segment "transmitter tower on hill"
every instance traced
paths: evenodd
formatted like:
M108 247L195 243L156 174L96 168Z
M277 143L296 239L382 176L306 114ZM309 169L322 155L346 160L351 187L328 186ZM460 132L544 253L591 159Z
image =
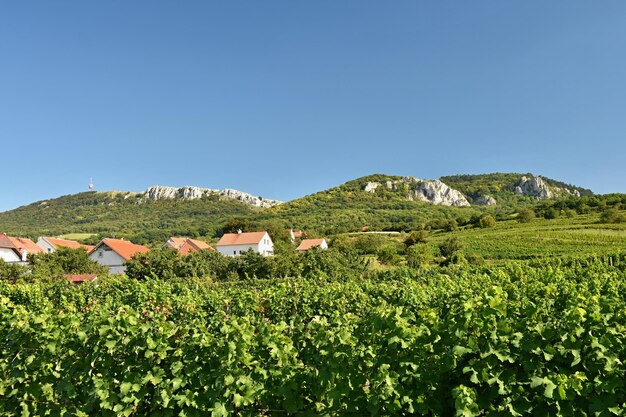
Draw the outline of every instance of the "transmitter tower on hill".
M89 188L89 192L93 192L94 191L94 187L92 177L90 177Z

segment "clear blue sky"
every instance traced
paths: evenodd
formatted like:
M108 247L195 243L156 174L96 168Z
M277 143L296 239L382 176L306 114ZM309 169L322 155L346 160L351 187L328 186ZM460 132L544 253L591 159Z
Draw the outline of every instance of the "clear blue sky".
M0 211L39 200L86 190L91 175L98 190L140 191L152 185L231 187L270 198L289 200L374 172L430 178L460 173L532 172L593 189L597 193L626 192L626 4L623 0L591 1L335 1L99 1L3 2L0 6Z

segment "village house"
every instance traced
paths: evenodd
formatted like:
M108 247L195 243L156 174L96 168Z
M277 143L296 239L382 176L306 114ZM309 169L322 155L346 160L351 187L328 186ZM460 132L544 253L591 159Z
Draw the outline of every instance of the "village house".
M264 256L269 256L273 255L273 243L268 233L264 231L262 232L255 232L243 233L240 231L237 233L232 233L224 234L215 247L220 253L226 256L238 256L250 250L252 250Z
M62 247L66 248L75 249L82 248L89 252L94 249L94 246L80 244L79 242L74 241L60 238L56 237L39 237L36 244L46 253L51 253L55 252L58 248Z
M300 252L304 252L310 249L315 248L319 248L323 250L324 250L328 249L328 245L325 239L321 238L322 239L306 239L302 240L300 244L297 248L296 250Z
M289 230L289 235L292 242L294 242L298 239L302 239L304 236L304 232L302 231L295 231L292 229Z
M37 246L33 241L27 238L17 238L8 236L5 234L0 234L0 258L6 262L11 263L16 263L25 264L27 261L27 254L37 254L42 252L42 249Z
M122 273L126 272L126 262L132 258L132 256L138 253L148 253L150 249L144 246L135 244L129 241L117 239L104 239L89 253L89 258L99 263L100 264L108 267L111 274Z
M198 240L188 238L180 237L170 237L165 244L166 247L175 250L182 255L186 255L192 252L199 252L203 250L215 250L205 242Z
M70 274L66 276L69 282L76 284L79 284L85 282L93 282L98 278L98 274Z

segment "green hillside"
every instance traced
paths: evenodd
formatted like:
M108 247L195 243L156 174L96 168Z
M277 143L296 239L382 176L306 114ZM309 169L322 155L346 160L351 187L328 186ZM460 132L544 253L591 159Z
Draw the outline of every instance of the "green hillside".
M296 227L328 234L358 231L365 227L374 230L415 230L430 224L435 225L442 224L451 219L466 222L473 216L479 215L484 209L469 207L450 207L415 201L407 201L403 193L392 191L382 186L372 193L363 191L363 187L369 182L381 182L398 180L403 177L376 174L353 180L334 188L316 193L272 208L261 214L261 218L278 218Z
M162 242L172 235L203 236L213 236L218 228L230 217L248 217L259 210L238 201L209 197L197 200L178 200L140 201L136 193L116 192L85 192L31 204L6 212L0 213L0 228L3 232L16 235L34 237L42 235L56 235L76 233L92 233L130 238L140 242Z
M524 174L516 173L492 173L490 174L443 176L439 179L451 187L461 192L472 201L478 197L486 195L494 197L500 205L514 205L530 201L531 197L516 195L514 191L522 176L530 177L534 175L529 173ZM544 177L541 178L550 186L578 191L581 196L592 196L593 192L587 189Z
M117 192L81 193L35 203L0 213L0 231L14 235L33 237L44 235L56 235L85 236L87 241L96 241L100 235L123 237L142 243L159 243L174 235L195 236L210 240L220 235L223 226L231 219L245 220L253 228L285 229L292 227L327 236L349 232L357 232L365 228L372 230L406 231L422 229L441 230L459 227L474 227L483 214L488 213L499 221L510 220L521 207L531 207L540 218L547 213L557 216L560 212L593 213L604 207L624 203L622 195L596 197L588 190L543 178L551 186L577 189L583 197L538 201L532 198L515 195L513 189L523 174L502 174L468 175L441 178L446 184L462 192L470 199L482 194L492 195L498 199L497 206L450 207L418 201L408 201L406 185L400 182L395 190L382 186L369 193L362 189L370 182L400 181L403 177L375 174L350 181L336 187L266 209L256 208L238 201L211 196L195 200L145 200L137 193Z

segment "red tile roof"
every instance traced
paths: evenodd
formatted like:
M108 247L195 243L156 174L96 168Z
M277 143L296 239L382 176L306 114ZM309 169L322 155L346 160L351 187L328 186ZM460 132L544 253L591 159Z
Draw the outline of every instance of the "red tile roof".
M147 253L150 249L144 246L132 243L132 242L124 240L114 239L107 238L102 240L91 252L94 252L99 246L104 245L108 246L110 248L125 260L130 260L131 257L137 253Z
M13 250L18 257L21 258L21 255L22 256L20 252L15 246L11 240L8 236L4 234L0 234L0 248L4 248Z
M306 239L302 240L299 246L298 246L296 250L299 251L305 251L310 249L314 247L320 247L325 240L325 239L321 238L323 239Z
M0 234L0 248L6 248L15 249L15 247L11 241L6 234Z
M86 249L89 253L94 247L94 246L80 244L79 242L74 241L65 239L49 237L42 237L47 241L56 248L61 247L65 247L73 249L82 248Z
M234 233L224 234L215 246L243 245L259 244L266 234L267 232Z
M198 240L188 239L186 243L180 248L179 253L183 255L187 255L191 252L198 252L202 250L216 250L210 246L206 243Z
M178 251L180 254L185 255L191 252L197 252L203 250L215 250L205 242L198 240L188 238L174 237L170 237L166 244L171 248Z
M25 250L29 254L38 254L44 251L31 240L27 238L19 238L11 237L4 235L21 254L23 254Z
M98 276L98 274L70 274L72 275L67 275L67 277L68 281L76 283L87 281L91 282L95 280Z

